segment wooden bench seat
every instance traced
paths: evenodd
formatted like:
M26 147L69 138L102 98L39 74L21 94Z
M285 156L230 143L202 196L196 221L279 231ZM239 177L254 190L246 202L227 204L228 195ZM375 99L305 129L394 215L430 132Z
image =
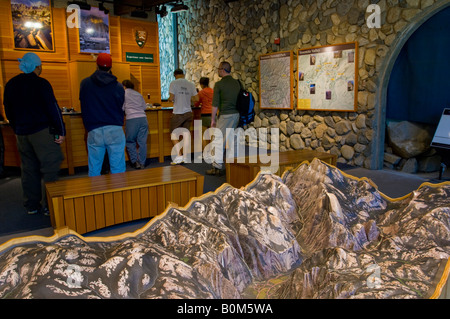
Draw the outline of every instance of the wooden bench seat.
M181 166L167 166L133 171L117 174L111 174L94 177L71 178L45 184L52 225L55 229L66 226L80 234L129 221L153 217L162 213L170 201L184 207L192 197L197 197L203 194L204 176Z

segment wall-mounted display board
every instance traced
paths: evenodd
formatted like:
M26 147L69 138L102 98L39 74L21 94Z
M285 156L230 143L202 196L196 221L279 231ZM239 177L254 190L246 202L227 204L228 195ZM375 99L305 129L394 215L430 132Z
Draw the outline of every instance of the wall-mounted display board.
M356 111L357 107L357 97L358 47L357 42L298 50L298 109L305 110L334 111Z
M11 3L11 10L13 29L14 48L27 50L50 51L54 51L53 26L52 13L50 0L13 0Z
M261 55L259 61L260 95L260 105L261 109L293 109L293 85L294 81L293 68L293 51L287 51Z
M443 112L439 123L432 141L431 146L441 148L450 149L450 108L446 108Z
M110 48L109 16L102 11L95 7L91 7L91 10L80 10L80 28L78 29L79 35L79 47L80 53L111 53Z

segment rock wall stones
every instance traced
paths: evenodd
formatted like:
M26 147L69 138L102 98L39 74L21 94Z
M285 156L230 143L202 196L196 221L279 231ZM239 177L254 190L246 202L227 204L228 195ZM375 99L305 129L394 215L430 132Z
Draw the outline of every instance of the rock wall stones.
M298 49L357 41L359 45L359 66L358 77L359 87L357 112L318 112L297 110L295 101L292 112L265 110L257 110L258 115L253 127L280 127L280 147L287 150L303 148L321 150L337 154L339 162L370 168L373 154L372 144L377 126L375 115L375 96L379 86L379 71L397 38L402 36L402 32L422 10L427 10L446 0L383 0L379 1L359 0L300 0L258 1L242 0L226 4L223 0L199 0L189 2L190 10L179 15L180 66L187 71L187 78L197 83L202 76L210 77L212 86L219 79L216 69L220 61L227 60L233 65L234 76L240 78L254 95L258 105L259 81L259 55L271 52L293 50L295 54ZM366 13L368 5L375 2L381 9L381 28L369 28L365 22L372 12ZM276 38L280 38L280 45L273 44ZM294 61L294 72L296 72L296 61ZM296 100L296 89L294 84L294 95Z
M384 166L393 169L395 169L410 173L425 172L431 172L438 171L441 166L441 156L437 154L436 150L430 147L435 131L435 127L419 123L404 121L399 122L393 121L388 121L386 128L386 142L384 160Z
M174 26L173 20L171 14L163 18L158 17L159 46L160 64L161 99L169 99L169 88L170 84L174 79L173 72L175 69L174 56L175 58L174 39L174 34L173 30Z

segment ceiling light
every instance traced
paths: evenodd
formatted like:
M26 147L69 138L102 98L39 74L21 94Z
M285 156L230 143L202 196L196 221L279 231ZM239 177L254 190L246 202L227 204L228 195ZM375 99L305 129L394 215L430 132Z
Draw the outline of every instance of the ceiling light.
M85 10L90 10L91 8L91 6L85 1L68 1L68 5L75 4L73 5L78 5L80 9Z
M189 7L186 5L182 3L181 4L177 4L172 7L171 12L180 12L189 10Z

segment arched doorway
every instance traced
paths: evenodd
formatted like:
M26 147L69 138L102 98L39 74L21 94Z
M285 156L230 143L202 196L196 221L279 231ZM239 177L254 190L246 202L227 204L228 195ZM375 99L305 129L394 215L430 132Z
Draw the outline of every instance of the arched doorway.
M390 53L386 57L380 69L379 86L376 97L376 122L374 123L375 131L375 137L373 141L371 169L383 169L384 148L387 104L387 93L392 71L397 59L405 44L416 31L427 21L438 13L447 8L450 7L450 1L446 1L426 9L416 16L404 30L398 34L394 43L392 44Z

